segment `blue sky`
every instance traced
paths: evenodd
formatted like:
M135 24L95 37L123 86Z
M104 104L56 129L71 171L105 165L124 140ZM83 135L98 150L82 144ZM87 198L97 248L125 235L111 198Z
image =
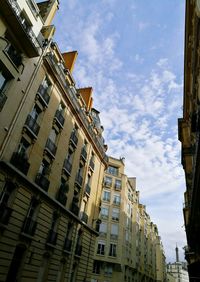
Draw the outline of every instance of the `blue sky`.
M185 5L184 1L172 0L126 0L122 1L118 0L60 0L60 7L54 22L56 29L55 39L59 44L61 51L68 51L77 50L79 55L75 67L73 75L77 83L77 87L83 87L92 86L94 90L94 105L101 113L100 117L104 128L104 137L109 147L108 154L114 157L125 157L126 172L127 176L137 176L137 186L140 191L140 201L145 204L152 220L157 224L164 245L167 261L173 262L175 258L175 247L177 242L180 250L180 255L183 260L182 248L186 243L183 222L182 210L185 185L183 172L180 162L180 144L177 139L177 118L182 116L184 33L184 13Z

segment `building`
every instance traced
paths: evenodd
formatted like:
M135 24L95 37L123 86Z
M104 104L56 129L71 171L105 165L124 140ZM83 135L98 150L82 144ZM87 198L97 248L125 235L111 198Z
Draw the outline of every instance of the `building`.
M158 234L158 230L156 225L152 223L149 215L147 214L145 206L139 202L139 193L136 189L136 178L128 178L124 173L125 166L124 159L117 159L109 156L109 166L105 172L101 202L101 214L100 235L96 240L92 281L97 282L107 281L111 282L134 281L166 281L165 264L165 258L161 240Z
M97 110L92 108L92 87L77 89L72 74L77 52L61 53L57 45L52 38L55 28L51 25L51 21L58 8L59 4L58 0L51 0L42 2L31 0L2 0L0 7L0 176L0 281L68 281L73 282L90 281L93 264L94 242L98 235L99 221L99 208L104 171L107 165L106 148L102 134L103 130Z
M200 209L200 149L199 129L200 113L199 103L200 99L199 76L200 56L199 52L200 44L199 46L200 23L200 5L199 1L186 0L185 36L184 80L183 117L178 120L179 130L179 139L182 144L182 164L185 172L186 190L184 195L185 201L183 210L187 240L187 245L185 249L185 256L188 263L188 269L191 282L200 279L200 223L199 219Z
M179 261L178 248L177 246L176 248L176 262L167 264L167 273L168 281L173 281L172 278L173 277L175 282L189 282L189 278L188 274L187 267L186 263L182 262Z

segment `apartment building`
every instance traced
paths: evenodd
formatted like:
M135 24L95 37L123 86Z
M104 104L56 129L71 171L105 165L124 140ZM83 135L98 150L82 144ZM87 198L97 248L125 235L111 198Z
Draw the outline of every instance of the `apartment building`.
M188 268L190 281L195 281L200 279L200 223L199 219L200 209L200 165L200 149L199 132L200 110L199 106L200 100L199 75L200 57L199 50L200 46L199 42L200 26L200 5L199 1L186 0L185 36L184 72L184 86L183 109L183 117L178 120L179 130L179 139L182 144L182 156L181 161L185 172L186 190L184 194L185 201L183 210L187 240L187 245L185 248L185 256L188 263Z
M124 173L125 166L124 159L117 159L109 156L109 164L104 176L103 188L101 200L101 209L100 216L101 220L100 229L100 235L96 240L92 280L94 282L99 281L120 282L125 281L130 282L135 281L166 281L165 268L165 258L161 240L158 234L157 226L151 222L150 216L147 214L145 206L139 202L139 193L136 189L136 178L128 178Z
M107 148L102 137L103 130L98 111L92 107L92 87L77 89L72 73L78 52L69 52L61 53L57 45L52 38L55 28L50 24L59 5L57 0L42 1L26 0L2 0L0 7L0 155L0 281L68 281L73 282L90 281L93 265L94 242L98 235L99 223L99 209L103 176L108 160L105 153Z

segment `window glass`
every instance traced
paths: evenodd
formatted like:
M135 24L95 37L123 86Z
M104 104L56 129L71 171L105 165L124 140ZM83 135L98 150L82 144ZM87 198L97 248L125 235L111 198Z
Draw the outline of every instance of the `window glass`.
M116 257L116 244L111 243L110 245L109 256L113 256Z
M113 208L112 211L112 218L113 220L117 220L118 222L119 218L119 209L117 208Z
M112 184L112 177L105 176L104 180L104 184L105 186L109 186L109 188Z
M119 231L119 228L118 224L111 224L111 234L116 235L118 235Z
M106 233L107 231L107 223L103 222L100 224L100 228L99 232Z
M109 203L110 199L110 192L108 191L104 191L103 194L103 199L104 201L108 201Z
M121 200L121 196L117 194L114 194L113 203L117 205L120 205Z
M107 207L101 207L101 216L104 218L108 218L109 214L109 208Z
M119 190L121 189L121 180L117 179L115 181L115 188Z
M104 255L105 253L105 243L103 242L99 242L98 245L97 250L97 254Z
M110 174L117 176L118 174L118 168L113 166L108 166L107 172Z

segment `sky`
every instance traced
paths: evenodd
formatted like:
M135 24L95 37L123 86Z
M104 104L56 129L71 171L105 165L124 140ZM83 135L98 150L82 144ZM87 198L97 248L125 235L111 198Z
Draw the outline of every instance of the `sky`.
M183 206L183 194L185 190L185 183L180 154L181 145L178 139L177 119L182 116L183 90L184 33L185 0L123 0L60 0L60 6L54 21L56 27L55 40L58 44L62 52L78 50L78 55L73 74L77 88L93 86L94 107L100 111L101 122L104 127L104 138L108 147L108 155L118 158L125 157L125 173L130 177L136 176L137 182L137 188L140 192L140 202L146 205L146 209L152 220L157 225L164 247L167 262L175 262L175 248L177 243L180 253L180 258L184 260L183 249L186 243L182 210Z

